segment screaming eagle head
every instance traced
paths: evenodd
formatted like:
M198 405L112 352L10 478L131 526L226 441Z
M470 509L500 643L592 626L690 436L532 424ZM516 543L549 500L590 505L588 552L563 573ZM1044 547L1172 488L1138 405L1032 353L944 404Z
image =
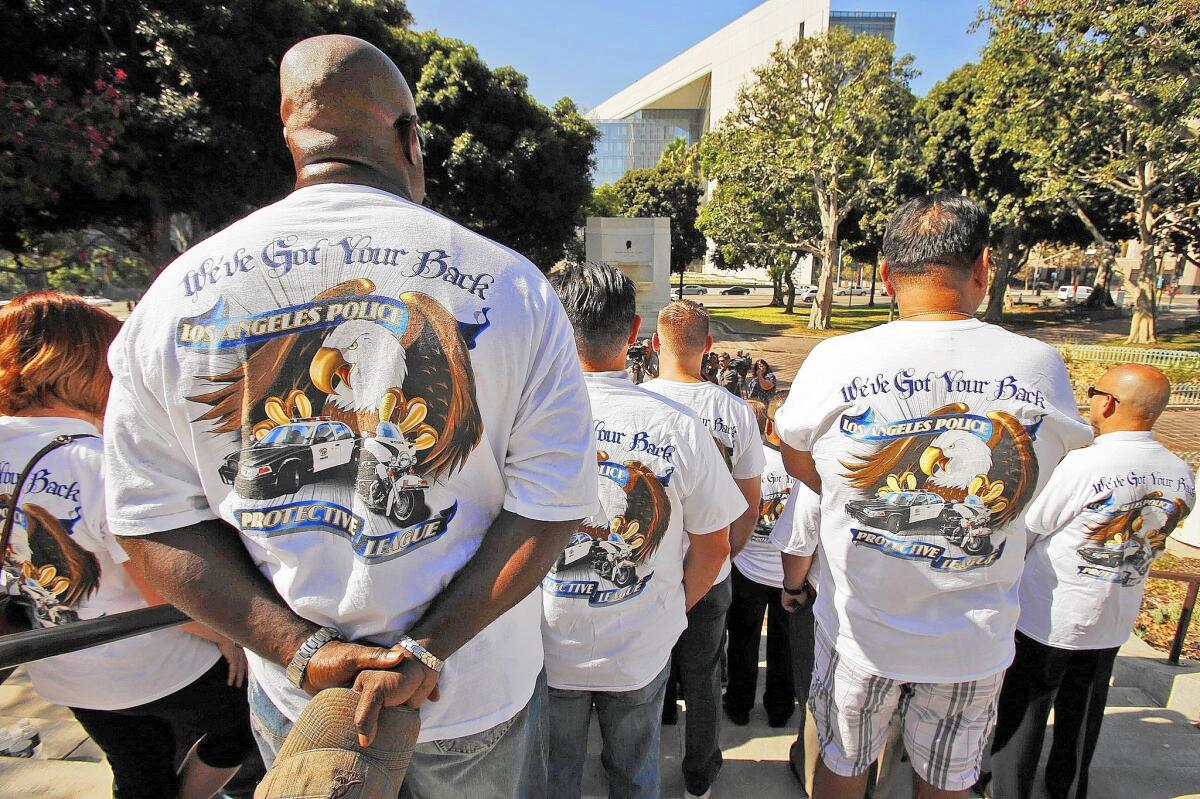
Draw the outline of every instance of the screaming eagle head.
M378 411L389 389L403 387L407 373L406 353L398 337L385 327L370 321L354 320L342 324L326 337L310 365L310 375L313 385L328 396L328 400L341 411Z
M947 488L968 489L977 476L988 474L992 464L992 451L986 442L969 433L957 430L945 432L937 436L924 451L920 458L920 468L929 475L928 483Z

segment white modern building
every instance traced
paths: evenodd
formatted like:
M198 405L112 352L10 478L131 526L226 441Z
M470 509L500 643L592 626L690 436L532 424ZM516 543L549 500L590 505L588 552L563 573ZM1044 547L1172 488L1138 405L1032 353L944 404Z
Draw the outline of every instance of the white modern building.
M768 0L591 109L588 116L602 131L596 152L597 167L593 180L595 185L614 182L628 170L655 166L667 144L681 136L693 143L733 108L739 88L753 76L753 70L766 62L777 44L827 30L831 25L844 26L856 33L872 33L893 40L896 16L894 12L831 11L831 0Z

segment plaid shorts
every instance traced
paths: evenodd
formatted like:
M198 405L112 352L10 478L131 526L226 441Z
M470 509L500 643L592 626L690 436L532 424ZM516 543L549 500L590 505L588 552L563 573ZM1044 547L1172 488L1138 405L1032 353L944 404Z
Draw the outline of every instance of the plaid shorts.
M901 715L903 740L912 765L920 777L936 788L949 791L966 790L977 781L984 752L996 719L997 700L1003 680L1004 671L973 681L954 683L912 683L875 675L841 658L819 629L816 636L816 653L809 703L814 717L823 761L832 772L846 777L860 775L879 757L894 711Z

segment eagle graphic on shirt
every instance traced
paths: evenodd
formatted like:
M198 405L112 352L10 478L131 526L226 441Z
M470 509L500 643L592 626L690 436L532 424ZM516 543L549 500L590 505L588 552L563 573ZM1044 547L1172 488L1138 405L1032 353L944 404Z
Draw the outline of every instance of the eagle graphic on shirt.
M1182 499L1166 499L1161 491L1152 491L1141 499L1121 506L1113 512L1108 511L1109 502L1094 503L1089 509L1108 514L1108 519L1088 526L1085 544L1076 550L1081 559L1092 566L1115 570L1113 574L1125 585L1137 584L1148 573L1151 562L1165 549L1167 539L1190 510Z
M569 540L553 569L556 573L584 566L620 589L631 584L638 579L637 568L649 561L662 542L670 523L671 507L663 482L650 467L636 460L620 463L610 462L607 452L597 452L601 511L582 521Z
M72 519L60 519L37 503L21 503L20 510L25 529L25 551L20 551L14 542L4 560L20 568L20 591L33 600L38 621L48 626L77 620L76 606L100 588L101 568L96 556L72 539L69 530L79 518L78 514ZM0 495L0 506L7 506L11 501L11 495Z
M297 330L266 334L238 347L246 355L229 369L200 378L211 387L190 393L189 401L208 407L195 421L210 423L213 435L238 433L244 448L228 457L219 474L244 498L263 499L295 493L300 487L346 471L356 475L358 492L372 509L405 525L428 517L423 495L430 485L459 471L481 438L483 428L469 351L488 324L486 307L473 323L462 323L428 294L412 291L393 298L374 295L375 283L358 277L321 292L309 303L238 320L222 319L223 303L206 315L180 323L181 334L217 317L219 336L234 335L251 323L280 325L280 319L302 320Z
M875 448L841 461L848 484L863 496L847 503L847 513L864 524L896 535L911 536L929 533L940 535L972 555L985 556L994 551L990 533L1017 519L1035 491L1039 469L1030 431L1010 412L996 410L973 416L965 403L946 404L921 419L905 421L913 432L880 435L886 442L873 443Z

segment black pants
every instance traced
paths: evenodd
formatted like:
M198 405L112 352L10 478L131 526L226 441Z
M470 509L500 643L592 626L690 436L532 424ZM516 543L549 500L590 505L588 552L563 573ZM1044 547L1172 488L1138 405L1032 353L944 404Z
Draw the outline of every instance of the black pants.
M1110 678L1118 649L1068 650L1047 646L1017 632L1016 637L1016 656L1006 675L999 700L998 717L992 752L992 793L995 799L1025 799L1033 795L1033 785L1051 707L1055 714L1053 738L1046 771L1046 788L1051 799L1086 799L1088 786L1088 771L1103 720Z
M685 733L685 751L682 767L686 790L698 796L708 790L724 763L719 745L721 688L719 663L726 622L725 618L731 601L730 578L713 586L688 613L688 624L672 651L672 678L669 682L665 702L668 712L675 708L676 696L673 680L678 678L679 690L687 706Z
M789 615L782 607L780 601L781 589L760 584L743 575L734 564L732 571L732 601L727 615L729 675L724 698L725 709L734 717L747 715L755 703L759 663L758 653L764 614L767 618L767 634L766 683L763 702L771 726L784 726L795 711L795 696L788 631Z
M803 781L807 765L805 745L806 712L808 696L811 684L815 658L815 622L813 612L813 603L809 602L802 608L788 615L789 637L793 681L795 696L798 706L797 739L791 746L789 757L795 772ZM809 754L815 757L819 753L811 752Z
M237 768L254 748L245 689L226 685L228 671L225 659L221 658L205 674L177 692L140 706L111 711L71 708L77 720L105 753L114 775L115 793L122 799L169 799L178 795L179 783L175 768L176 743L175 728L194 729L205 733L197 748L197 758L212 768Z

